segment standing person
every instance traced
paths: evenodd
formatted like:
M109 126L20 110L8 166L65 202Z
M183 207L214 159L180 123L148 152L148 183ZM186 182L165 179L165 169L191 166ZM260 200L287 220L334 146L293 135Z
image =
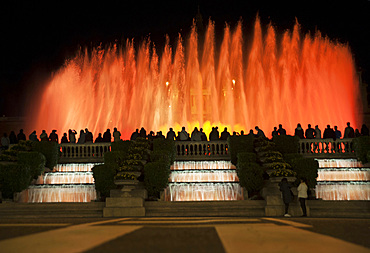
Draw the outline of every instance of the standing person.
M61 143L68 143L67 133L64 133L61 139Z
M17 136L18 142L21 140L27 141L26 140L26 136L23 132L23 129L20 129L20 131Z
M272 137L279 135L278 130L277 132L277 127L274 127L274 130L272 132Z
M10 136L9 134L10 144L14 144L18 143L17 138L14 131L11 131Z
M113 132L114 142L117 142L121 140L120 137L121 137L121 133L118 131L116 127L115 127Z
M266 137L263 131L257 126L255 126L255 130L257 131L256 137L261 137L266 138Z
M139 132L140 136L138 137L144 138L148 137L146 135L146 130L142 127L140 130L140 134ZM103 137L104 139L104 136Z
M306 200L308 197L308 187L305 181L307 181L303 178L301 178L301 183L299 185L297 189L298 191L298 197L303 214L302 217L306 217L307 216L306 203L305 205Z
M283 127L282 129L282 124L279 124L278 134L281 135L286 135L286 131Z
M294 135L299 137L300 139L304 139L304 132L302 128L300 123L298 123L296 129L295 128L295 133Z
M40 140L43 141L49 141L48 134L47 136L46 130L42 130L42 133L40 135Z
M347 127L345 128L344 137L345 138L353 138L355 137L355 133L353 128L350 126L350 122L347 122Z
M284 217L292 217L290 216L292 215L288 214L289 204L293 199L292 193L290 187L288 183L287 178L283 178L280 183L279 185L280 187L280 191L282 192L282 196L285 207L285 212Z
M308 128L306 129L305 134L306 139L314 139L315 135L315 131L311 126L311 124L308 124Z
M369 129L368 128L364 123L361 128L361 135L365 136L369 136Z
M176 135L174 131L173 132L173 128L169 128L169 131L167 132L166 139L171 140L175 140L176 139Z
M336 139L340 139L342 136L342 134L340 130L339 131L337 126L334 126L334 130L336 138Z
M85 130L85 143L93 143L93 136L92 132L89 131L87 127Z
M111 136L110 129L107 129L105 133L104 131L103 138L103 142L111 142Z
M29 140L33 141L37 141L35 142L39 141L36 134L36 131L33 131L29 136Z
M58 143L58 136L56 132L58 130L52 130L52 132L49 136L49 141Z
M76 130L73 130L69 129L69 137L70 143L76 143L76 134L77 134Z
M84 131L81 129L80 132L80 136L78 140L78 144L84 144L86 139L86 135Z
M182 131L179 133L179 137L180 141L187 141L189 138L189 134L186 132L185 127L182 127Z
M10 144L10 140L6 133L4 133L2 138L1 139L1 146L2 150L6 150L8 149Z
M203 132L203 128L200 128L201 138L202 141L207 141L207 137L205 133Z
M220 139L223 140L227 140L227 139L230 135L231 134L227 131L227 127L225 127L223 132L221 132L221 136Z

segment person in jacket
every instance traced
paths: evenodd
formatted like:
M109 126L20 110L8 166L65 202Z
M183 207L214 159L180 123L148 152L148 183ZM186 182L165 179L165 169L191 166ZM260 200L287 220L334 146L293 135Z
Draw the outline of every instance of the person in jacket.
M291 191L290 186L288 183L287 178L283 178L280 183L279 185L280 187L280 191L282 192L282 196L285 207L285 212L284 216L287 217L291 217L291 216L288 212L289 207L289 203L292 202L293 198L292 192Z
M307 181L303 178L302 178L300 183L297 189L298 191L298 197L303 214L302 217L306 217L307 216L306 203L305 205L306 200L308 197L308 187L305 181Z

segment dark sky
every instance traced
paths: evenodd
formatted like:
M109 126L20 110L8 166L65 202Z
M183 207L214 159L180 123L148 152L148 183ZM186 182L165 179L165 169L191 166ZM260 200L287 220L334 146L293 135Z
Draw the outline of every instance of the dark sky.
M48 76L62 65L65 59L74 54L79 46L93 46L101 43L105 44L133 37L137 43L150 34L151 40L158 46L159 51L165 40L165 34L169 35L173 43L179 32L186 37L199 7L205 24L209 17L216 23L216 37L221 37L225 22L229 23L232 28L241 17L243 21L244 36L252 35L253 25L257 12L259 14L263 28L271 21L280 34L287 29L292 29L297 17L304 33L309 32L314 33L316 29L334 40L349 44L354 55L357 67L363 69L365 79L370 83L370 48L370 1L364 0L340 1L294 1L295 4L279 1L250 1L246 0L242 1L199 1L184 0L160 1L105 1L80 3L57 1L51 1L47 4L15 1L0 4L0 36L1 40L0 97L0 115L13 116L19 116L23 114L24 100L26 96L37 96L36 88L43 78Z

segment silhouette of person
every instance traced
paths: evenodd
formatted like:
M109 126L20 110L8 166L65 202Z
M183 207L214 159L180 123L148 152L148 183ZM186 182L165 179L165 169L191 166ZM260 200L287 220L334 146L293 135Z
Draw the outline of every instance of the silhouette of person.
M331 139L336 140L336 136L334 130L329 126L331 125L327 125L327 128L324 130L323 139Z
M199 128L195 127L191 135L191 141L201 141L201 134L198 129Z
M315 131L311 126L311 124L308 124L308 128L306 129L305 134L306 139L314 139L315 137Z
M11 131L10 135L9 136L10 144L14 144L18 143L17 138L14 131Z
M85 130L85 143L92 143L93 141L93 136L92 132L89 131L87 127Z
M280 190L282 193L283 203L284 201L285 207L285 212L284 216L287 217L291 217L291 216L289 213L288 215L289 203L292 202L293 198L291 191L290 186L288 183L287 178L283 178L279 184Z
M361 135L365 136L369 136L369 129L364 123L361 128Z
M302 128L300 123L298 123L296 129L295 128L295 133L294 135L299 137L300 139L304 139L304 132Z
M135 140L140 136L138 128L137 130L136 128L135 132L133 132L130 138L130 140Z
M142 138L146 138L147 137L146 134L146 130L142 127L140 130L140 137Z
M17 136L18 143L20 140L24 140L25 142L26 138L26 137L24 133L23 134L23 129L20 129L20 131Z
M266 138L266 137L263 131L257 126L256 125L255 129L257 132L256 136L259 137L261 137Z
M49 136L49 140L52 142L54 142L58 143L58 136L56 132L58 130L52 130L52 132Z
M61 143L68 143L67 133L64 133L61 139Z
M73 130L69 129L69 139L70 143L76 143L76 134L77 134L76 130Z
M42 133L40 135L40 140L43 141L49 141L48 135L47 134L45 130L42 130Z
M110 129L107 129L105 133L104 131L103 138L103 142L111 142L111 136Z
M279 128L278 131L279 135L286 135L286 131L283 127L282 129L282 124L279 124Z
M321 131L318 126L317 124L315 127L315 139L321 139Z
M36 131L33 131L29 136L29 140L34 141L39 141L36 134Z
M355 137L355 133L353 128L350 126L350 122L347 122L347 127L345 128L344 137L345 138L353 138Z
M187 141L189 139L189 135L186 131L184 126L183 125L181 132L179 133L179 137L180 141Z
M277 132L277 127L274 127L274 130L272 132L272 137L279 135L278 130Z
M153 131L150 131L149 135L148 136L148 140L153 141L154 138L155 140L156 136L155 136Z
M249 134L245 136L251 136L256 137L256 136L253 131L253 129L250 129Z
M361 135L360 131L358 130L360 129L356 129L355 132L355 137L360 137Z
M342 136L342 134L340 130L339 131L337 126L334 126L334 130L336 139L340 139Z
M116 127L115 126L113 133L114 142L117 142L121 140L120 137L121 137L121 133L118 131Z
M80 131L80 135L78 140L78 144L84 144L86 140L86 136L85 132L81 129Z
M222 131L220 139L223 140L227 140L227 139L230 135L231 134L227 131L227 127L225 127L223 133Z
M166 139L169 140L174 140L176 139L176 135L174 131L173 132L173 128L169 128L169 131L167 132Z
M203 132L203 128L200 128L201 140L202 141L207 141L207 137L205 133Z
M99 143L103 142L102 134L100 133L99 133L97 138L95 139L95 143Z
M158 131L156 137L158 139L165 139L165 137L162 132L163 131Z
M3 150L7 150L9 148L10 144L10 140L6 133L4 133L1 139L1 149Z
M215 141L219 140L219 135L217 130L216 127L212 127L212 131L210 132L209 139L211 141Z

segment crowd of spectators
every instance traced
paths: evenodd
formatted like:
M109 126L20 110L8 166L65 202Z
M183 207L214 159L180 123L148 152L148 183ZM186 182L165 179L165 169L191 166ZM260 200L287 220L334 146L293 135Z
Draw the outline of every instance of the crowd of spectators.
M196 126L190 135L184 127L176 134L172 127L170 128L165 137L161 130L155 134L151 130L148 135L146 131L142 126L141 130L137 129L131 135L130 140L134 140L140 137L152 140L157 138L181 141L208 141L226 140L231 134L228 131L227 127L220 133L217 126L213 127L208 137L201 127L199 130ZM362 125L361 130L358 129L354 130L349 122L348 122L343 134L336 125L333 128L329 125L324 129L323 135L317 124L314 129L309 123L306 130L303 129L300 123L298 123L293 134L301 139L330 139L353 138L361 136L369 136L369 128L364 124ZM121 134L115 127L113 133L108 128L103 134L99 133L95 140L92 133L86 127L85 130L81 129L77 140L77 130L69 129L68 133L63 133L60 143L75 143L79 144L90 143L100 143L104 142L108 143L112 141L112 136L113 134L113 141L116 142L121 140ZM1 139L1 147L3 150L8 149L11 144L15 144L22 140L26 140L26 136L23 131L21 128L17 136L14 131L10 131L9 137L5 132ZM28 139L32 141L47 141L59 143L59 141L57 130L52 130L49 137L45 130L43 130L38 139L38 137L35 130L30 134ZM252 128L248 134L257 137L262 137L266 138L266 136L262 129L257 126L255 128L255 133ZM276 126L272 132L272 137L279 135L287 135L286 131L281 124L277 128ZM243 130L239 133L234 131L232 134L234 136L240 136L245 134Z

